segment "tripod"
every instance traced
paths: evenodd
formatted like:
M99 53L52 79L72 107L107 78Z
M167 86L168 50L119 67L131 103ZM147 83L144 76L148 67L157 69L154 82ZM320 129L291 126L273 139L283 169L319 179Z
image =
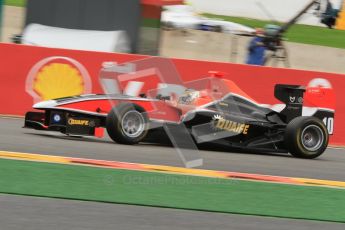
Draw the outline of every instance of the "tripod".
M283 62L284 67L289 68L290 68L290 64L287 50L283 43L281 43L281 45L275 47L275 49L270 51L269 50L270 54L267 55L265 59L264 65L268 66L277 67L279 63L279 62Z

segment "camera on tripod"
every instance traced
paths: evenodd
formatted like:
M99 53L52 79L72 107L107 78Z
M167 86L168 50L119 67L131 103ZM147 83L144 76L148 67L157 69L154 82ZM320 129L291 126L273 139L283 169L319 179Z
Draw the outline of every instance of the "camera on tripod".
M277 25L273 25L269 24L271 25L266 25L264 29L263 39L263 43L268 50L275 51L280 47L282 46L282 38L281 27Z

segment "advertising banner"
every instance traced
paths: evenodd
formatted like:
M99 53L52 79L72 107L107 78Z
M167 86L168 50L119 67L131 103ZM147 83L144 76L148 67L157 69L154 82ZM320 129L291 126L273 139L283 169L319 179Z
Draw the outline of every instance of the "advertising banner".
M343 3L342 9L340 10L336 24L336 28L340 30L345 30L345 0Z

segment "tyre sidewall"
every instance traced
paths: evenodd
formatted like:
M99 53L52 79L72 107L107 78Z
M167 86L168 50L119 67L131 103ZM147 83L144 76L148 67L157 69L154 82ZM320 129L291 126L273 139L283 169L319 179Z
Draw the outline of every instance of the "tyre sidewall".
M113 140L118 143L125 144L135 144L143 140L147 134L148 130L148 119L147 115L142 107L138 105L130 103L121 103L112 109L109 113L106 120L106 128L108 133L112 140ZM128 112L134 110L140 112L144 119L145 124L145 128L144 130L139 136L135 137L130 137L126 135L122 128L122 119L124 115Z
M290 122L287 126L285 136L285 143L286 147L293 156L301 158L305 158L310 159L315 158L319 156L324 152L328 145L329 137L327 129L321 120L317 118L313 117L297 117ZM323 143L321 145L318 149L314 151L310 151L303 146L301 136L304 129L311 125L315 125L321 129L324 137Z

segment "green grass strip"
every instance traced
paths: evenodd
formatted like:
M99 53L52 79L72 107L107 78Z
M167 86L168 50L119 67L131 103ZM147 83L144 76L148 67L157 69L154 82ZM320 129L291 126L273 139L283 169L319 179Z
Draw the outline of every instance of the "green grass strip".
M14 6L21 7L25 7L26 5L26 0L4 0L4 5Z
M160 21L159 19L143 18L142 21L141 25L145 27L158 28L156 29L160 28L161 24L160 25Z
M32 162L0 159L0 192L2 193L61 198L94 201L120 203L139 205L218 212L280 217L306 219L341 222L345 222L345 190L328 188L301 186L245 181L225 179L220 179L169 174L110 169L91 167Z
M330 29L322 27L313 26L296 24L291 27L288 31L284 37L288 41L292 42L308 44L326 46L338 48L345 48L345 31L341 30ZM253 19L237 17L226 16L210 14L204 14L206 17L222 19L224 20L242 24L248 26L255 28L259 27L263 27L268 24L272 24L272 22L268 21Z

